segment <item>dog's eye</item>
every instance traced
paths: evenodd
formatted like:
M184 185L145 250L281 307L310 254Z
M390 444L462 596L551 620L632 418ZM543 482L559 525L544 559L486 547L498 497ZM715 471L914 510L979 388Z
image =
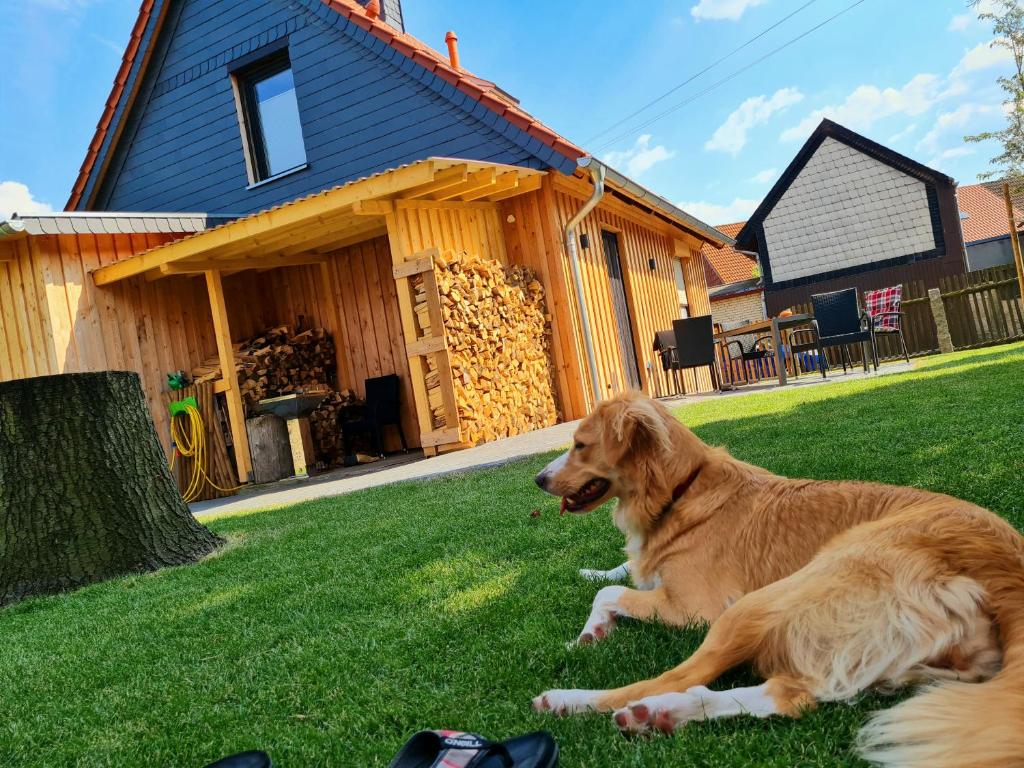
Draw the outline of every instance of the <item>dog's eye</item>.
M581 451L585 448L584 444L578 441L576 441L573 446L575 451Z

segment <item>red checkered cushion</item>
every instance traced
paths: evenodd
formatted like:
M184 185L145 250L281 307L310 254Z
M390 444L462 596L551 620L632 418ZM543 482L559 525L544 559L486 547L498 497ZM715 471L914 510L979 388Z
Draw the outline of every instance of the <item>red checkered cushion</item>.
M902 285L898 285L881 289L863 292L866 312L872 319L874 330L883 332L892 331L898 331L900 318L895 315L884 315L888 312L899 312L902 295Z

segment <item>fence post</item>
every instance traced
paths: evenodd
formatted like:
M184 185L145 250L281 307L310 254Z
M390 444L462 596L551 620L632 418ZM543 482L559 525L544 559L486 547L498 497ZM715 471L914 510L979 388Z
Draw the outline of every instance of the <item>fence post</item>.
M932 288L928 290L928 296L932 314L935 324L940 353L948 353L954 351L943 301L939 288Z

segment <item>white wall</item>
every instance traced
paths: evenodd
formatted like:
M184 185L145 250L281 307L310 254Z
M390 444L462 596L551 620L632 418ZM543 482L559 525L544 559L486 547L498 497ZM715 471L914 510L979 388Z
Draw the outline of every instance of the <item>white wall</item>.
M763 222L773 282L785 281L931 250L936 247L925 184L828 136Z

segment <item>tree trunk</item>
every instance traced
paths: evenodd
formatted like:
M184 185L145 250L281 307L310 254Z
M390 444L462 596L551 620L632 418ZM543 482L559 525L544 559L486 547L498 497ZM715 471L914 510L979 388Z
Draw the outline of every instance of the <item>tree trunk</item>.
M217 549L222 540L194 519L173 482L144 400L138 375L127 372L105 372L41 377L0 383L0 607L30 596L62 592L122 574L193 562Z

